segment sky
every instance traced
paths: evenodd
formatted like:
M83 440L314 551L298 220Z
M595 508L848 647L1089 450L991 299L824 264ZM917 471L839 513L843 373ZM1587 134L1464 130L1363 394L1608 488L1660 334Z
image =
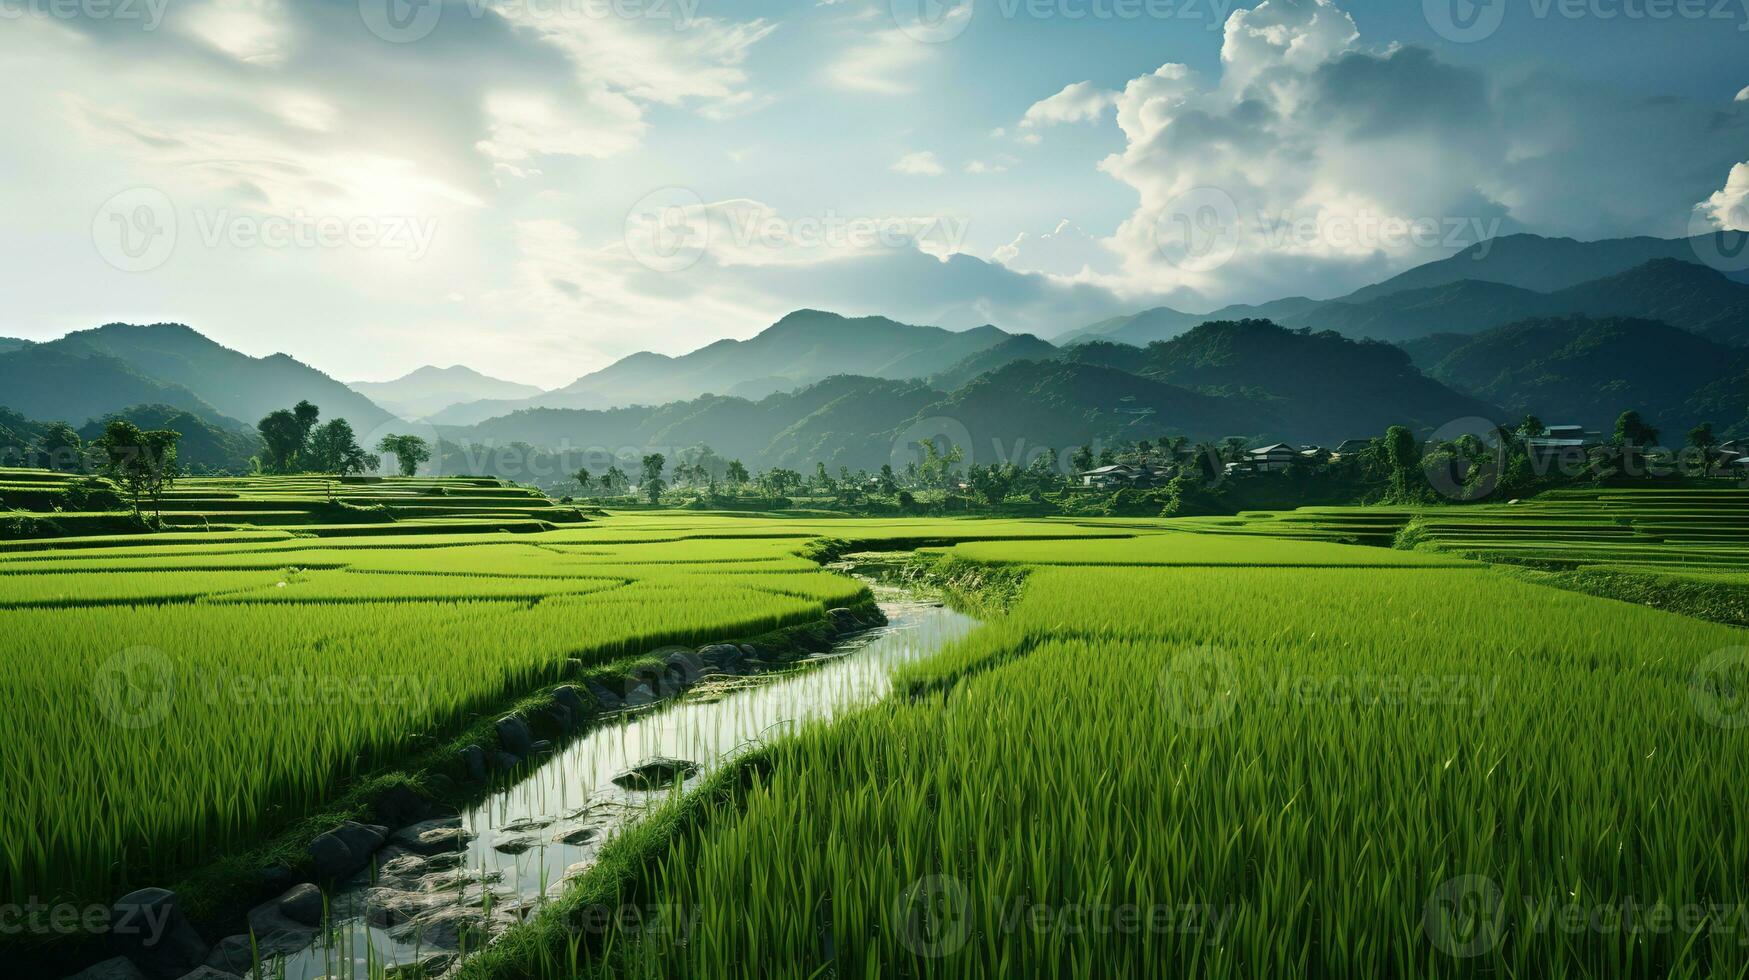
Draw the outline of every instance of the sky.
M498 377L555 387L639 349L679 354L724 337L747 338L794 308L817 308L961 328L985 323L1047 337L1162 303L1191 312L1294 295L1330 298L1497 235L1525 232L1588 239L1749 228L1749 0L821 0L0 0L0 201L1 335L40 340L108 322L181 322L252 356L284 351L343 380L389 380L424 364L465 364Z

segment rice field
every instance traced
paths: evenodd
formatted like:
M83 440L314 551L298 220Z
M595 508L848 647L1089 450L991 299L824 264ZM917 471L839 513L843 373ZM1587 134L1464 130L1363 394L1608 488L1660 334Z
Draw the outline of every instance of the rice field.
M468 977L570 976L659 977L1561 976L1742 977L1749 968L1749 838L1737 831L1749 814L1740 774L1749 770L1749 648L1740 629L1525 582L1477 563L1419 564L1418 554L1297 541L1201 536L1207 548L1235 548L1224 566L1162 534L1124 541L961 544L949 555L1030 566L1021 600L984 628L897 678L909 695L775 745L744 789L714 799L619 879L584 883L575 898L469 966ZM605 905L658 912L578 938L575 926Z
M1749 801L1740 783L1749 766L1749 645L1742 630L1655 608L1665 594L1741 595L1749 569L1741 496L1591 493L1464 509L1339 508L1181 520L871 520L649 512L508 525L514 487L394 488L405 500L390 520L0 541L0 786L4 894L104 899L252 845L432 739L581 669L677 643L692 646L818 620L827 609L866 600L864 586L804 556L852 550L916 550L1011 576L1017 597L964 639L898 673L894 699L769 742L747 775L628 836L602 871L463 968L466 977L1105 977L1116 976L1749 977ZM200 506L269 515L306 506L310 487L201 486ZM1585 594L1569 577L1631 577L1647 590L1627 603ZM416 508L478 490L489 510L448 523ZM600 920L603 902L641 915Z

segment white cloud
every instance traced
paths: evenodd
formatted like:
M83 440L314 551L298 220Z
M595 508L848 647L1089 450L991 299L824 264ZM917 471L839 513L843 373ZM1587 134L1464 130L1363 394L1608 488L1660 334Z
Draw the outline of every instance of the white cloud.
M1747 86L1737 94L1734 101L1741 103L1744 102L1749 102L1749 86Z
M1115 255L1098 240L1065 218L1050 231L1035 236L1023 231L1007 244L997 248L992 255L992 260L1018 272L1042 273L1060 277L1088 279L1115 272Z
M932 151L919 151L906 154L894 163L890 169L897 173L916 176L939 176L947 171Z
M1711 222L1714 228L1720 230L1749 232L1749 162L1735 164L1729 173L1725 186L1697 207Z
M1114 286L1136 294L1193 292L1209 305L1303 293L1329 297L1446 255L1483 238L1525 230L1590 239L1632 234L1683 235L1692 204L1709 193L1697 176L1749 136L1749 112L1728 113L1679 99L1631 98L1553 75L1497 76L1443 62L1423 47L1363 47L1350 17L1329 0L1265 0L1253 9L1234 11L1224 27L1220 77L1212 80L1174 63L1128 83L1116 101L1116 118L1127 145L1099 166L1137 192L1141 203L1105 243L1123 257Z
M639 109L628 97L599 89L582 100L562 100L542 92L502 92L487 94L483 107L489 123L489 137L476 144L478 149L493 160L515 163L537 155L554 154L602 158L616 155L638 146L646 127Z
M914 73L932 55L932 46L921 43L895 29L860 35L861 39L836 57L827 68L827 77L837 86L854 91L885 95L900 95L915 91ZM970 9L970 4L965 4L962 9Z
M567 54L584 88L607 87L634 100L669 105L698 102L706 115L719 115L759 101L746 87L748 81L742 66L751 49L777 28L767 21L730 22L681 14L685 4L651 6L651 10L673 10L678 19L670 21L663 17L555 16L542 3L511 3L488 8Z
M268 66L280 64L286 55L281 46L287 39L287 26L279 0L208 0L186 12L182 22L193 36L238 61Z
M1087 80L1068 85L1054 95L1035 103L1027 109L1020 123L1020 127L1027 128L1068 123L1097 121L1117 99L1119 93L1100 89Z
M983 175L1004 173L1019 161L1013 157L1005 154L989 160L975 159L967 162L963 168L965 173L972 175Z

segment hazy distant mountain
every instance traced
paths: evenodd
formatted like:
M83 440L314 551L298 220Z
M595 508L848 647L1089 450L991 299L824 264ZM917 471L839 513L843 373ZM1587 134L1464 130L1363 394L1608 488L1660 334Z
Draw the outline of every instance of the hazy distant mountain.
M1166 307L1159 307L1134 315L1109 318L1063 335L1056 340L1060 346L1098 340L1140 346L1178 336L1204 322L1223 320L1268 319L1280 322L1318 307L1320 302L1304 297L1290 297L1258 305L1238 304L1228 306L1207 314L1188 314Z
M78 356L102 354L121 359L136 373L163 383L182 386L224 415L252 426L268 413L306 399L321 407L324 419L345 418L363 435L393 416L335 379L282 353L258 359L222 346L181 324L132 325L112 324L99 328L71 333L56 341L35 345L30 351L52 350ZM83 412L85 418L126 405L157 402L195 409L172 398L135 397ZM0 357L17 357L24 351Z
M957 388L980 375L1020 360L1042 360L1054 358L1062 352L1057 347L1030 334L1015 335L991 347L968 356L946 369L930 376L929 383L934 387L945 391Z
M705 393L737 393L756 398L772 391L791 389L842 373L893 379L920 379L946 369L970 355L1008 339L1010 335L990 325L959 332L934 327L906 325L883 317L846 318L829 312L802 310L788 315L748 341L722 340L678 358L647 352L632 355L559 389L523 400L498 400L454 406L428 419L437 424L466 425L523 408L603 408L639 404L657 404L693 398Z
M28 346L0 354L0 406L41 422L63 421L77 428L88 420L138 404L163 404L194 413L218 425L241 426L187 387L146 376L122 359L83 348L55 342Z
M549 448L564 447L586 454L612 453L626 446L646 447L669 454L704 443L726 457L742 459L748 466L808 468L815 464L867 466L878 455L883 463L889 450L877 436L904 423L943 397L942 393L916 381L837 376L792 392L775 393L759 400L713 395L656 406L635 406L601 410L536 408L518 411L445 436L491 441L501 446L518 440Z
M124 418L143 429L169 429L181 434L177 447L178 464L187 472L223 471L233 473L249 472L252 458L260 453L261 441L254 432L222 427L194 414L166 405L135 405L102 418L94 419L79 429L81 437L89 442L101 436L109 418Z
M1341 298L1346 303L1361 303L1389 294L1446 285L1464 280L1502 283L1547 294L1618 274L1661 258L1699 264L1708 245L1707 239L1664 239L1641 237L1584 242L1568 238L1547 238L1530 233L1495 238L1472 246L1454 256L1417 267Z
M1464 340L1428 368L1432 377L1500 405L1512 419L1531 412L1550 424L1579 424L1606 431L1621 411L1634 408L1680 445L1683 432L1696 422L1711 421L1722 427L1737 422L1742 412L1722 390L1708 403L1695 398L1704 387L1742 376L1749 354L1664 323L1645 319L1572 316L1531 320L1494 329ZM1734 402L1749 396L1749 389Z
M1429 429L1459 417L1496 415L1495 409L1420 375L1403 351L1386 344L1288 331L1267 322L1207 323L1183 337L1143 349L1098 341L1058 351L1040 341L1015 338L986 353L1001 364L946 392L918 381L842 376L756 401L715 395L658 406L594 410L533 409L444 433L446 438L611 451L627 445L672 452L703 443L750 466L806 468L817 462L874 470L919 437L962 430L970 439L970 458L976 463L1023 460L1028 450L1186 434L1195 439L1258 438L1329 442L1375 434L1398 422ZM1023 348L1050 355L1041 359L1007 359Z
M462 365L441 368L427 365L395 380L384 382L349 382L347 386L402 419L420 419L453 405L490 399L522 399L541 394L542 388L493 378Z
M31 345L31 341L15 338L0 337L0 353L4 353L23 348Z

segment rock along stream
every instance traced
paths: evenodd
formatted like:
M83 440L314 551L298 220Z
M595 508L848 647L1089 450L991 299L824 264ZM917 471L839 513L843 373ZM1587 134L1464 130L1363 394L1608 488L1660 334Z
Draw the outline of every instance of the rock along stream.
M797 669L761 676L736 676L707 680L673 700L628 713L577 738L535 770L458 817L466 844L434 855L402 854L353 880L330 896L329 926L317 945L263 965L265 975L295 980L368 977L389 968L422 964L437 973L454 961L458 944L477 949L483 933L495 934L519 921L592 864L603 842L674 791L674 785L658 785L646 791L628 788L614 779L655 759L681 760L698 766L679 786L684 789L749 746L788 732L798 723L872 703L889 693L891 669L931 654L976 626L976 620L936 604L917 601L897 589L870 581L889 624L849 637Z

